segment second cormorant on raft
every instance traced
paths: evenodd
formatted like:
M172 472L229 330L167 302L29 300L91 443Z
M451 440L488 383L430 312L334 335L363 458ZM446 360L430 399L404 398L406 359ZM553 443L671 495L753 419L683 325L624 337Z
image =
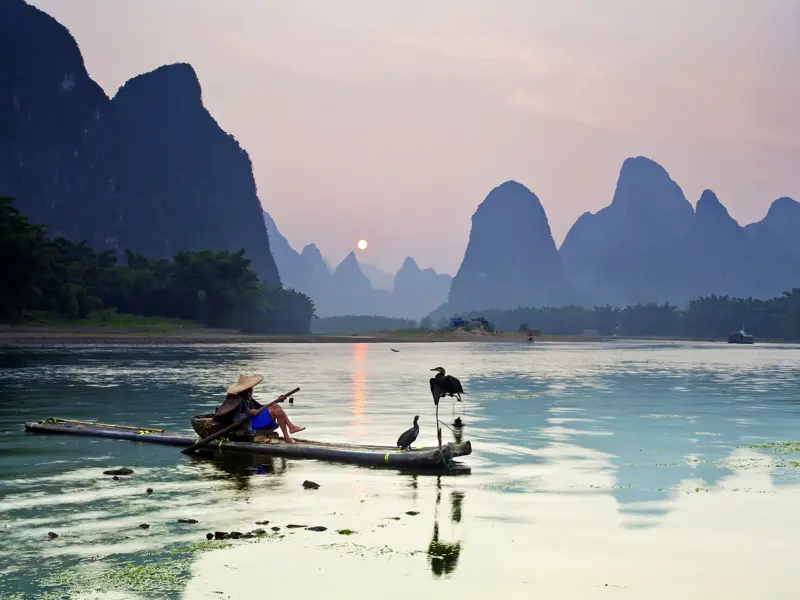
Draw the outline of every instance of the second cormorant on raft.
M397 446L402 450L406 450L410 449L411 444L416 440L419 434L419 430L418 421L419 417L417 414L414 418L412 427L400 435L397 441Z

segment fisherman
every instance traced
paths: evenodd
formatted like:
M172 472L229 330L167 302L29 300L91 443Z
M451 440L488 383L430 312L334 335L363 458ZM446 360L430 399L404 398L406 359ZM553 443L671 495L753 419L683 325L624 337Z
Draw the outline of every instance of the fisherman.
M263 435L268 434L280 426L284 442L292 444L296 442L290 435L303 431L306 427L299 427L292 423L284 411L278 404L286 400L286 396L282 395L264 407L252 397L253 388L264 380L263 375L240 375L237 382L228 389L226 399L217 409L213 420L222 425L228 425L244 419L249 415L253 416L237 430Z

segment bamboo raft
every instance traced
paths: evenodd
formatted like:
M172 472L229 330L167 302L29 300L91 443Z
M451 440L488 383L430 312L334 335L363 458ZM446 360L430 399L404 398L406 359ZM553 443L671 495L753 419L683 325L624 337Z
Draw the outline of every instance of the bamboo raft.
M417 468L446 467L457 457L470 455L472 450L470 441L444 444L440 453L439 447L419 447L404 451L394 447L329 443L296 439L296 444L286 444L278 437L272 437L265 441L237 441L226 439L212 441L205 449L301 459L313 459L361 465L404 468ZM43 421L25 423L26 431L38 434L63 434L116 439L181 447L191 446L199 440L195 435L156 429L72 421L61 419L48 419Z

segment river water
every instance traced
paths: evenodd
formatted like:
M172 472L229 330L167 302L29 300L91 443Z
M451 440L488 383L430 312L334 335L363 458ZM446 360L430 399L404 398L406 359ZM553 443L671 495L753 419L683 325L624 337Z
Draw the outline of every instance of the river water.
M488 597L489 593L538 594L550 598L797 598L796 556L800 548L800 444L775 444L800 439L800 349L796 346L619 342L590 344L404 343L393 353L387 344L283 344L180 346L70 346L5 350L0 360L0 598L248 598L263 594L332 598ZM468 394L461 405L443 399L439 415L446 424L461 415L474 451L458 474L432 475L327 463L234 456L186 457L175 448L116 440L25 434L23 422L55 417L190 431L190 416L213 410L240 373L264 373L267 379L255 391L262 402L299 385L294 405L283 404L308 439L391 445L419 413L422 445L435 445L434 407L427 386L431 368L441 365L461 379ZM269 534L255 539L205 542L206 531L251 531L259 526ZM135 473L116 482L101 472L113 467L131 467ZM328 527L324 532L285 527L290 524ZM317 491L302 488L306 478L321 484ZM198 524L177 523L180 518L198 519Z

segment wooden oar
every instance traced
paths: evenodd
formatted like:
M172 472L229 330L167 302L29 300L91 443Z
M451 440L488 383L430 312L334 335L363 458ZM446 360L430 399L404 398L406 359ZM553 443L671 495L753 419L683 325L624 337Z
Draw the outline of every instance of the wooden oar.
M223 436L227 433L254 418L252 414L248 414L245 418L238 421L209 436L182 450L181 453L188 454L195 450L205 446L216 439ZM287 398L291 396L301 389L298 387L283 395Z

